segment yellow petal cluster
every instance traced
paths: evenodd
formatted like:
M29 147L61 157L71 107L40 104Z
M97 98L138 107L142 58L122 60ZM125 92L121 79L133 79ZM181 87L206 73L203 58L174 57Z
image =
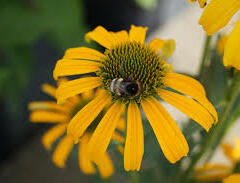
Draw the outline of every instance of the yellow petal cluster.
M75 110L86 103L86 101L90 101L93 97L95 95L93 90L88 90L80 95L76 95L68 98L62 104L58 104L53 101L38 101L29 103L29 110L31 110L30 117L30 121L37 123L52 123L57 124L49 130L44 134L42 138L42 142L44 146L47 150L52 150L53 144L56 143L57 139L61 139L53 152L52 159L53 163L60 168L64 168L68 157L75 145L76 141L71 135L66 135L67 129L69 122L74 114ZM100 159L93 160L89 158L87 147L90 139L92 135L91 131L88 131L84 130L85 133L81 135L81 138L77 140L78 144L79 166L83 173L88 174L94 174L98 170L102 178L107 178L112 175L114 171L114 167L112 161L109 156L105 151L101 154L102 158ZM56 99L58 95L56 88L47 84L42 85L42 90L49 95ZM68 62L66 62L66 65L60 65L63 63L60 60L60 64L59 68L63 67L70 70L74 73L76 73L73 66L79 67L79 63L84 68L84 64L81 63L82 61L78 63L72 63L69 61L71 67L68 67ZM125 131L125 122L122 118L118 121L115 121L117 129L121 131ZM114 130L113 135L113 140L120 140L123 144L125 140L121 134ZM62 78L59 82L60 86L69 82ZM90 56L87 54L95 54L97 53L89 51L91 52L80 52ZM74 54L80 50L75 50L73 49L69 51ZM56 71L60 76L64 73L60 72ZM101 96L101 92L97 92L97 96ZM92 107L96 107L97 103L93 103ZM105 98L101 98L101 102L103 102ZM120 144L117 148L123 148ZM78 117L76 115L74 118ZM97 170L95 167L96 164Z

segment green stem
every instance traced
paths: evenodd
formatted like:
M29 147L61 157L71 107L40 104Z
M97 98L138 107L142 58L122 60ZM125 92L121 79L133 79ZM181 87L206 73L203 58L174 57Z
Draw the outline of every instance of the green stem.
M203 52L201 60L201 63L199 71L199 77L201 78L203 74L203 73L206 63L210 50L210 45L212 37L213 36L206 36L206 38Z
M226 130L229 125L228 124L228 118L231 111L237 98L240 91L240 72L238 72L234 78L231 86L229 89L227 97L228 95L229 97L228 102L223 112L220 117L220 119L218 123L212 131L207 137L204 141L204 142L200 151L193 159L190 165L186 171L184 177L183 175L184 181L184 182L188 182L189 180L190 175L193 170L195 166L206 152L211 148L211 149L215 149L217 147L224 136Z
M131 183L140 183L139 177L137 172L133 171L135 172L130 172L130 177Z

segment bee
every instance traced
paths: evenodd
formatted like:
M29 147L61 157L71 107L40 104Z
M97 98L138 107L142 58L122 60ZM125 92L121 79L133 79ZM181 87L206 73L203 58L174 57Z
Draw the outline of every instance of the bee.
M120 96L133 97L138 95L141 91L141 86L140 82L133 80L126 80L122 78L116 78L114 79L113 79L110 85L110 88L111 92L115 93Z

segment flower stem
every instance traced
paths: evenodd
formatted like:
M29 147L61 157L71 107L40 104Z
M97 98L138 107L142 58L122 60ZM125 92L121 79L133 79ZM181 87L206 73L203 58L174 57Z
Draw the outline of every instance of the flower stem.
M138 173L136 172L130 172L130 177L131 183L140 183Z
M188 182L191 174L195 166L206 152L209 150L214 149L218 146L220 142L226 133L226 128L227 130L229 120L228 119L231 111L240 92L240 72L238 72L235 76L231 85L228 91L227 96L229 96L227 104L219 119L218 123L212 131L206 138L199 153L195 155L190 165L186 171L183 177L184 177L184 182Z
M201 63L199 71L199 77L201 78L203 74L203 73L206 63L210 50L210 45L212 37L213 36L206 36L206 38L203 52L201 60Z

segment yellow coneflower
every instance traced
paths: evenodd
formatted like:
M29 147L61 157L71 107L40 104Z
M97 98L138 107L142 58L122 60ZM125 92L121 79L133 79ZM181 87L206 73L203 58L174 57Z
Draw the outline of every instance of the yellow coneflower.
M240 10L240 1L238 0L211 0L204 10L201 17L199 21L199 23L207 33L209 35L211 35L215 33L225 26L230 20L233 16L235 14ZM239 19L235 27L230 34L225 46L223 60L224 66L229 67L233 67L239 70L240 70L240 60L238 52L239 52L240 48L240 19Z
M189 148L185 138L177 125L173 119L156 98L159 97L177 108L201 125L207 132L215 122L219 121L215 109L206 97L205 91L201 84L193 78L180 74L174 73L170 64L167 63L162 55L172 55L164 53L164 41L160 39L154 39L149 44L145 45L145 37L147 28L143 27L132 26L130 31L110 32L100 26L85 35L87 41L93 40L106 48L104 53L85 47L72 48L67 50L63 58L57 62L54 72L54 78L56 79L60 76L65 76L89 73L93 72L96 73L96 77L84 77L67 82L60 85L57 90L57 99L59 103L72 96L96 88L100 88L99 94L81 110L80 110L70 122L68 128L68 134L73 136L76 142L82 135L95 118L105 106L110 105L108 110L91 137L88 147L89 157L93 159L99 159L99 153L105 152L109 144L111 138L121 114L126 110L127 128L126 141L124 151L124 164L125 170L139 170L141 165L142 158L144 151L144 135L140 109L142 108L151 125L164 154L167 159L173 164L188 154ZM173 50L171 45L167 51L172 52ZM166 88L172 88L175 91L170 91Z
M221 147L225 155L231 162L231 164L230 165L222 164L206 164L201 167L196 168L195 173L195 179L202 181L214 181L221 180L227 177L232 174L234 170L237 163L240 162L240 140L239 138L235 138L235 142L234 146L232 146L229 144L224 143Z
M66 162L67 158L72 150L74 146L74 140L71 136L67 136L66 133L67 126L69 122L76 112L83 107L87 102L93 98L93 90L88 90L90 91L82 93L79 97L78 95L68 98L62 105L60 105L53 101L43 101L31 102L29 105L29 109L32 111L30 115L30 121L37 122L52 123L56 125L49 130L44 134L42 138L42 142L44 146L47 150L51 150L54 143L57 139L61 139L55 149L53 153L52 160L54 164L61 168L65 167ZM102 155L101 159L95 161L91 161L88 157L87 150L87 145L94 129L96 125L100 119L96 119L94 124L89 127L82 136L79 142L78 150L79 164L80 168L84 174L92 174L96 173L96 169L94 165L95 163L97 166L100 174L102 178L106 178L112 175L114 171L113 164L109 156L106 152ZM47 84L42 85L42 90L46 93L55 98L56 96L56 88ZM122 117L117 123L118 130L125 131L125 122ZM119 132L114 132L112 139L120 141L122 143L124 143L124 139ZM100 114L97 118L101 118Z
M223 183L239 183L240 181L240 174L232 174L232 175L228 177L223 180Z

